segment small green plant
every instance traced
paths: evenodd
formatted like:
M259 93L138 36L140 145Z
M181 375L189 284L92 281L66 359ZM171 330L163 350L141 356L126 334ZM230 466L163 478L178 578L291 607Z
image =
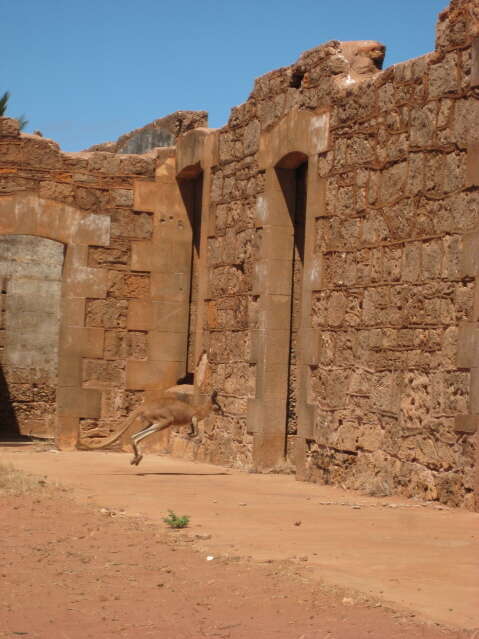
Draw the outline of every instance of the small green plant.
M187 527L190 519L190 517L186 515L180 516L176 515L173 510L168 510L169 514L168 517L164 517L163 520L169 527L175 529L179 529Z

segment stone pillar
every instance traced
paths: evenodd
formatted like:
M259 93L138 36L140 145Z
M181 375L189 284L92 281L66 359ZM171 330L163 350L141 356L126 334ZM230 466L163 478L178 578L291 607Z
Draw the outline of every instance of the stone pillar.
M134 242L132 246L132 270L151 272L151 297L146 300L131 300L128 311L128 330L148 331L148 361L127 361L127 388L134 390L147 390L163 389L175 384L185 373L191 257L192 232L175 175L175 159L172 152L166 152L164 157L159 161L154 182L139 180L135 182L134 197L134 209L154 212L154 227L152 240Z
M299 379L297 403L298 428L296 461L298 478L303 478L305 440L312 437L314 421L314 409L308 402L309 365L316 363L318 335L311 327L311 294L319 274L313 260L314 238L314 219L319 215L324 198L317 171L317 155L327 149L329 128L328 112L314 113L303 111L292 111L272 129L262 135L260 143L259 165L266 170L264 195L258 198L256 224L262 235L259 259L257 263L253 294L259 296L259 310L258 327L251 330L252 362L256 363L256 397L248 403L248 431L254 435L253 457L255 469L262 472L281 467L285 460L288 377L291 319L292 264L294 241L294 230L287 199L287 184L280 184L277 169L294 169L307 160L308 168L302 290L297 361Z

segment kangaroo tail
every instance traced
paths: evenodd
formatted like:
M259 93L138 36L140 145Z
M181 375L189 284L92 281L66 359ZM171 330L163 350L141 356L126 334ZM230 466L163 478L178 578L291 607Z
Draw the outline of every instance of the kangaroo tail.
M107 439L102 441L95 445L88 445L82 444L81 447L90 450L102 449L107 447L118 441L121 437L128 429L142 412L144 407L139 405L130 415L125 423L124 427Z

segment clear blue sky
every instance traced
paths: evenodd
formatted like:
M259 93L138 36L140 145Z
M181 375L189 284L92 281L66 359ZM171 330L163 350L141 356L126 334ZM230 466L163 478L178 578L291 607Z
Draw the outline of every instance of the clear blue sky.
M0 65L0 96L5 89L12 93L8 115L26 114L29 124L26 131L41 130L45 136L53 138L67 151L81 150L92 144L115 139L121 134L176 110L207 109L211 128L222 126L227 120L231 107L245 101L252 88L254 78L270 70L293 63L303 51L330 40L376 39L387 45L386 67L433 50L435 24L439 11L447 6L449 0L242 0L235 2L216 0L135 0L0 0L2 53Z

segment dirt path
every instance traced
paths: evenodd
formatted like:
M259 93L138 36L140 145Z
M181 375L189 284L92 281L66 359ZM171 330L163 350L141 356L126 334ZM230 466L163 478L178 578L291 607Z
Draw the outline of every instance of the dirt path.
M106 596L105 609L123 611L127 620L125 602L130 595L141 609L150 606L149 616L158 631L157 606L173 605L188 627L167 626L175 616L161 616L165 637L244 637L258 635L258 626L247 626L248 610L253 622L267 628L258 636L313 639L327 637L442 637L442 629L410 624L413 617L469 629L479 628L479 515L396 499L374 499L328 487L297 482L290 476L251 475L202 464L194 464L165 457L149 456L138 469L129 467L127 456L114 453L39 453L31 449L0 448L0 460L74 487L78 512L69 522L68 509L52 503L57 514L40 509L47 521L56 524L43 532L61 540L51 543L63 586L68 580L61 566L70 551L76 563L85 549L81 534L64 531L84 526L81 502L94 504L98 543L84 564L102 571L96 578L125 592L116 603L98 587L96 595L86 585L84 602L94 597L96 611L101 610L100 596ZM169 508L192 517L187 533L169 533L182 541L175 554L161 543L165 528L161 520ZM168 561L178 561L178 587L153 585L167 553ZM32 542L18 536L24 511L10 511L8 526L14 547L27 549L30 557ZM129 532L141 537L123 544L115 526L137 527ZM18 592L24 577L13 590L16 600L34 601L36 596ZM107 514L123 509L125 514L142 516L134 522ZM347 589L336 596L327 593L319 582ZM123 577L104 569L109 560L119 564ZM215 630L217 624L228 625L233 617L240 626ZM388 602L399 611L396 619L384 607ZM133 590L127 575L131 569L136 576ZM226 571L221 578L211 573L220 566ZM101 547L118 558L101 557ZM136 619L121 635L128 638ZM408 620L407 632L397 619ZM151 550L150 537L160 542ZM75 639L72 628L63 636ZM42 571L52 561L40 561ZM472 632L445 636L474 636ZM77 585L79 567L72 578Z

